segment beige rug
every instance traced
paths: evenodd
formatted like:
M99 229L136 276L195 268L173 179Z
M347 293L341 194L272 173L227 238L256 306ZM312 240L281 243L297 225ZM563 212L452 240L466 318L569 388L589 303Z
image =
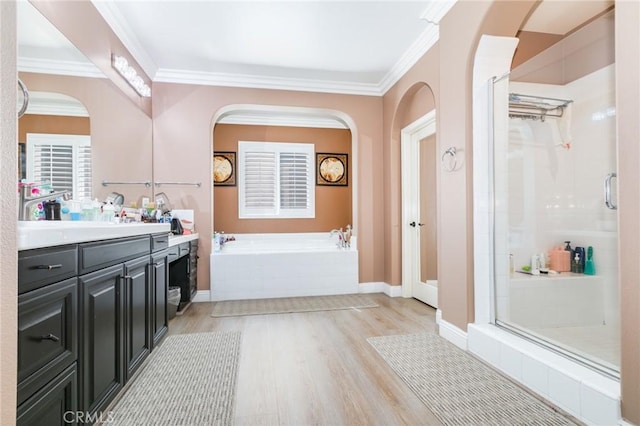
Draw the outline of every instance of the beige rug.
M164 425L168 426L185 425L232 425L241 338L240 332L218 332L216 333L200 333L168 336L159 348L152 352L147 364L110 413L107 425Z
M215 303L211 316L216 317L254 315L287 313L350 309L372 308L378 306L370 296L358 294L318 296L260 299L244 300L222 301Z
M462 426L475 425L575 425L574 421L540 400L499 373L464 351L437 335L430 333L375 337L367 339L392 369L441 421L445 425L458 425Z

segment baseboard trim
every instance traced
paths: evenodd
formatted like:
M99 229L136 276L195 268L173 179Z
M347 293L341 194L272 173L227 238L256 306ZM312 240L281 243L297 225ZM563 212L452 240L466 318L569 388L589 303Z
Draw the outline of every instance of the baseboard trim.
M368 283L359 283L359 293L383 293L390 297L402 297L402 286L395 286L382 282L370 282Z
M436 320L439 326L439 335L449 341L463 350L467 350L467 333L459 328L443 319L441 314L439 320L437 317L439 310L436 313Z
M442 321L442 311L440 309L436 309L436 317L435 315L436 324L439 326Z
M395 286L382 282L371 282L369 283L359 283L358 288L358 293L383 293L391 297L402 297L402 286ZM198 290L192 302L207 302L211 301L211 294L210 290Z
M198 290L195 296L192 300L192 302L198 303L199 302L210 302L211 300L210 296L211 298L210 290Z

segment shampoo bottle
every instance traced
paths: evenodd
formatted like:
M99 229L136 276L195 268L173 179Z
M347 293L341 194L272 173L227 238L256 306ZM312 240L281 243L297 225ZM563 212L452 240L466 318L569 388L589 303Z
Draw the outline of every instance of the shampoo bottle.
M586 253L586 257L584 269L584 274L587 275L595 275L595 268L593 260L593 247L589 246L587 249Z

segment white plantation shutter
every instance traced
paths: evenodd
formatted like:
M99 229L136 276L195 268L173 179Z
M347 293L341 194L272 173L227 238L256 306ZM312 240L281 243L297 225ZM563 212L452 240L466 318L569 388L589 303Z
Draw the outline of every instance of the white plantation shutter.
M280 156L280 208L285 209L307 209L309 205L309 155L305 153L298 153L282 152Z
M277 193L276 176L277 171L276 154L272 152L246 152L244 163L245 167L243 173L245 177L244 185L245 199L245 207L249 209L256 210L261 209L269 212L274 210L276 206L276 197Z
M241 141L238 146L239 170L238 174L239 218L315 218L315 194L313 182L315 171L313 160L315 147L311 144L263 142L247 142Z
M71 191L74 199L91 198L91 149L89 136L74 135L27 134L27 181L41 184L50 183L54 191Z

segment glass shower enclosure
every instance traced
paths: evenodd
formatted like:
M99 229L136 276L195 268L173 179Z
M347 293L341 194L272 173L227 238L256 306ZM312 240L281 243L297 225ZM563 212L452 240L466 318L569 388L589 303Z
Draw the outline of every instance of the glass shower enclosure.
M567 52L577 44L576 39L594 28L587 27L561 42L515 69L508 75L493 82L494 129L493 162L494 230L494 322L499 325L613 377L619 377L620 355L617 214L616 174L617 154L615 119L615 63L611 60L584 65L583 69L572 72L570 66L575 65L576 54L594 55L593 46L588 44L582 50Z

